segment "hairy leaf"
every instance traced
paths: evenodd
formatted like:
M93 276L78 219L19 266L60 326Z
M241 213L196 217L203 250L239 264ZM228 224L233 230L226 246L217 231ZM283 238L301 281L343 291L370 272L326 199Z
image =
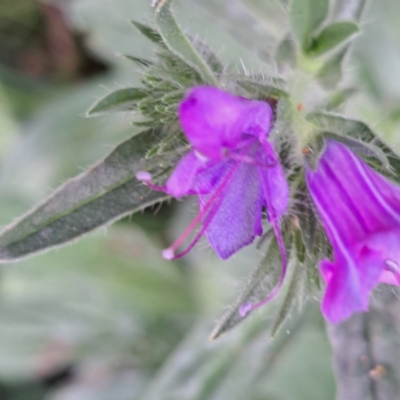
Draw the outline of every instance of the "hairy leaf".
M233 77L237 84L246 90L250 94L255 97L274 98L279 99L279 98L287 96L286 87L286 82L280 78L262 76L264 77L255 77L248 77L246 80L241 77L237 78Z
M231 330L251 315L251 312L242 317L239 311L242 305L245 303L255 304L265 299L278 282L281 273L282 263L280 252L275 238L268 241L266 255L253 272L250 277L242 292L226 314L224 315L211 334L208 340L215 340L225 333ZM290 249L291 245L288 238L285 239L286 249Z
M373 132L368 125L360 121L344 117L335 113L321 112L312 112L307 115L307 119L318 127L321 132L333 133L341 137L348 136L368 142L382 150L389 161L390 168L395 171L397 176L400 174L400 160L398 155ZM388 168L383 168L382 173L389 173Z
M271 337L275 338L278 333L287 321L291 314L293 308L297 303L301 308L303 297L304 285L306 276L305 271L305 266L298 262L295 264L291 279L281 306L277 316L271 330Z
M130 21L131 23L141 34L154 43L163 47L165 47L164 41L159 33L150 27L148 26L135 21Z
M315 56L319 56L334 49L339 46L349 41L355 34L359 33L360 29L356 23L348 21L341 21L339 22L335 22L327 26L314 38L313 37L312 43L307 52Z
M294 67L296 63L296 51L295 44L291 36L288 35L280 42L276 50L276 61L278 66L281 71L287 66L290 68Z
M159 32L164 42L170 51L176 55L193 68L200 74L206 83L217 85L217 80L212 70L193 45L188 37L183 32L177 23L171 11L171 0L167 0L159 3L155 11L155 22Z
M344 60L349 48L349 45L347 45L340 52L336 54L324 64L318 73L317 78L320 84L327 89L335 89L342 79L343 76L342 67Z
M372 157L380 161L382 167L388 170L391 168L390 163L386 155L383 150L376 146L371 143L368 143L363 141L329 132L325 133L325 132L321 134L327 138L331 138L344 144L352 150L361 156Z
M6 228L0 234L0 262L14 261L30 255L70 241L82 236L103 225L108 224L125 215L142 209L152 204L166 199L166 194L152 191L135 178L136 171L145 170L159 173L171 164L172 155L166 155L148 160L144 156L149 147L156 142L161 134L161 130L148 130L124 142L115 148L105 159L74 179L69 180L40 205Z
M123 57L133 62L139 66L142 67L147 68L154 64L151 61L141 58L129 55L124 55L121 57Z
M291 0L289 7L289 16L293 34L301 49L306 52L311 45L311 36L320 26L327 16L329 9L329 0Z
M89 117L93 117L116 112L129 111L136 109L139 101L145 98L147 94L145 90L137 88L128 88L124 89L118 90L107 95L99 100L88 110L86 115Z

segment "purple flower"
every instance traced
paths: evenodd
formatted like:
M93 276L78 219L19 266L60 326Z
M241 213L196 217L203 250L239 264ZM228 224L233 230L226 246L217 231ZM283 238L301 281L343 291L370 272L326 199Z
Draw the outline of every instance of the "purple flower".
M329 140L325 151L320 159L316 171L306 170L307 184L333 248L335 261L323 260L320 265L321 272L327 286L322 306L323 313L331 322L336 323L347 318L354 312L367 310L369 294L379 282L384 282L399 285L400 275L400 187L392 183L372 169L345 146L337 142Z
M163 256L168 259L180 258L189 252L204 233L215 252L225 260L243 247L253 242L255 237L262 235L262 209L266 208L268 221L272 224L281 250L283 266L281 281L286 271L286 255L278 223L288 204L288 186L281 166L272 144L267 140L272 127L273 113L268 102L251 100L233 95L214 87L201 86L191 89L181 103L179 109L179 119L184 133L194 149L181 159L163 188L150 183L151 175L146 172L140 172L137 177L156 190L162 190L177 198L189 195L198 195L200 212L179 238L167 249L163 251ZM177 254L176 251L200 223L201 227L186 249ZM260 305L246 305L245 313Z

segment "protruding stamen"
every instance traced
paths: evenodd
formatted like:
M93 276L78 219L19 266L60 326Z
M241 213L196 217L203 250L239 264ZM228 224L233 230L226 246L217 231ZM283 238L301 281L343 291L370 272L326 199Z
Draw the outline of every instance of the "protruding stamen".
M209 214L204 222L202 227L195 237L185 250L175 255L174 254L172 259L178 259L183 257L190 252L193 247L197 244L201 237L204 233L208 226L211 222L218 209L221 202L221 200L220 199L216 205L215 203L213 208L209 213ZM173 252L170 248L163 251L169 250ZM165 255L164 258L166 258Z
M174 259L174 251L172 249L168 248L162 251L162 255L166 260L170 260Z
M398 274L400 271L400 267L398 263L393 260L390 259L386 259L384 262L386 267L386 269L395 274Z
M286 250L282 235L279 226L279 222L276 216L275 210L273 206L270 192L269 187L262 181L264 193L266 199L268 216L271 223L272 224L277 241L280 251L282 263L282 269L280 278L277 284L269 295L265 299L260 302L255 304L249 303L244 303L239 309L239 313L241 317L245 317L249 313L262 306L266 304L274 298L277 294L282 286L284 279L286 275L287 267L287 261Z
M152 177L151 173L150 173L146 171L140 171L136 173L136 177L138 180L143 182L143 183L149 187L154 190L163 192L167 192L167 187L165 186L161 186L151 183Z
M245 303L239 308L239 312L240 316L244 318L251 310L252 312L253 306L251 303Z

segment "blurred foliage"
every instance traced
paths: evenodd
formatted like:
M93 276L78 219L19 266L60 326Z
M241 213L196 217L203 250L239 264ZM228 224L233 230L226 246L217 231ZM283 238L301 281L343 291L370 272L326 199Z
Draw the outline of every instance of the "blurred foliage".
M164 243L192 217L191 203L183 202L170 209L153 207L67 247L17 264L3 265L0 270L0 400L34 400L235 399L308 400L333 399L335 392L330 361L331 353L316 304L307 303L300 318L292 310L292 319L272 341L270 335L277 312L273 303L243 326L214 343L205 343L221 306L234 298L237 286L255 262L254 249L246 249L228 263L222 263L202 247L181 262L164 262L159 255ZM82 0L35 2L31 0L0 0L0 222L5 224L30 208L68 178L74 176L111 151L117 144L138 132L125 113L85 120L84 113L90 104L114 90L138 84L140 68L118 54L136 55L153 62L153 50L131 25L129 19L151 24L151 12L148 0ZM396 148L400 122L400 35L398 23L400 4L397 0L371 1L362 26L363 32L356 40L352 61L343 72L343 91L353 87L352 101L345 103L334 99L338 108L355 118L363 119ZM229 2L185 0L175 2L176 16L182 27L196 33L224 62L232 63L232 69L276 74L278 66L271 62L274 50L286 39L289 1L233 0ZM344 12L339 0L334 7L337 13ZM290 58L290 45L285 51Z

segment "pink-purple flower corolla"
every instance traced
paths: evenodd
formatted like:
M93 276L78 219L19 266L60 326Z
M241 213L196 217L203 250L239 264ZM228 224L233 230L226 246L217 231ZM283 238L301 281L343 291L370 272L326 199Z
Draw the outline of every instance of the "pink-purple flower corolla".
M222 259L226 259L243 247L253 242L256 236L262 235L262 210L266 209L268 222L273 226L282 254L282 281L286 270L286 254L279 227L280 218L287 209L289 192L285 176L272 143L268 139L273 123L273 112L270 105L264 101L251 100L234 95L214 87L200 86L190 90L179 106L179 119L182 129L193 149L180 160L165 186L156 186L150 182L151 176L146 172L141 172L136 176L154 189L163 191L177 198L189 195L198 195L200 212L179 238L168 248L163 251L163 256L168 259L180 258L189 252L200 238L204 234L215 251ZM178 250L199 224L201 228L187 247L179 253ZM260 305L244 305L243 314Z
M400 188L372 169L344 145L328 139L326 148L315 172L309 169L306 174L308 187L332 246L335 260L323 260L320 265L321 272L327 286L322 306L324 316L334 324L349 317L355 312L368 310L369 294L379 282L399 285L400 281Z

